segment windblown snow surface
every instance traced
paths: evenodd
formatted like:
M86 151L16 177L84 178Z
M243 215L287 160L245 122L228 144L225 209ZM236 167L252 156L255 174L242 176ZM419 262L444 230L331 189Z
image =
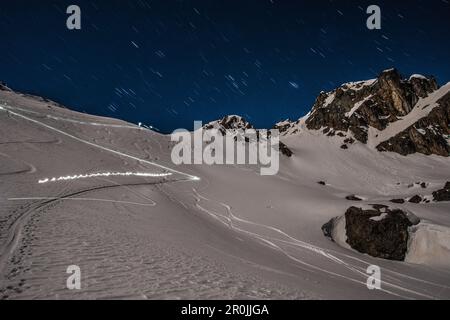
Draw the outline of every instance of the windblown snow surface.
M0 297L6 299L332 299L433 299L450 298L450 269L409 262L396 262L373 258L339 246L322 236L321 226L332 218L341 215L354 203L344 198L351 193L363 197L362 206L372 203L389 204L390 199L410 196L422 190L407 187L413 182L424 181L437 189L450 177L450 160L442 157L415 155L405 157L391 153L381 153L358 143L348 150L342 150L337 140L304 129L283 141L295 152L291 158L281 157L280 173L275 176L260 176L259 168L246 166L174 166L170 158L172 144L169 137L125 122L73 112L41 99L4 91L0 95ZM424 220L450 227L449 203L412 204L396 205L411 211ZM382 290L368 290L366 268L373 264L380 266L382 273ZM66 289L67 269L71 264L81 267L81 290ZM326 187L316 183L326 181Z

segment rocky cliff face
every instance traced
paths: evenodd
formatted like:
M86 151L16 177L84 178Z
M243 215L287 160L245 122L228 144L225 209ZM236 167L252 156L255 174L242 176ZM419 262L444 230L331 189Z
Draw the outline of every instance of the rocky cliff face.
M253 125L246 121L243 117L235 115L229 115L219 120L213 121L203 126L203 130L210 130L215 129L219 131L223 136L228 133L229 134L234 135L235 140L240 139L245 139L246 142L249 142L249 138L244 136L243 138L238 130L243 130L254 129ZM284 143L280 141L279 144L279 151L284 155L288 157L292 157L293 153ZM260 135L260 131L255 128L257 140L259 141ZM268 136L271 134L268 132Z
M300 119L294 122L288 119L286 120L275 124L273 128L279 130L281 136L285 136L293 134L297 134L300 130L299 127L300 123Z
M380 151L391 151L406 155L418 152L424 154L429 155L434 154L448 157L450 153L450 147L449 143L450 131L449 125L450 121L450 92L438 100L436 105L428 115L418 120L413 124L390 139L383 142L376 147Z
M450 201L450 182L446 182L445 186L441 189L434 192L433 193L433 200L438 202L449 201Z
M233 131L242 129L243 130L253 129L254 127L248 122L243 118L241 116L233 115L229 115L219 120L213 121L207 124L203 127L206 130L216 129L218 130L224 135L229 131Z
M313 107L312 112L306 122L308 129L318 130L326 127L339 131L351 131L359 141L366 143L369 126L383 131L389 124L408 114L420 98L423 98L438 88L435 80L417 76L412 77L408 80L403 80L400 75L395 69L385 71L376 79L360 82L345 84L333 91L328 93L322 92L317 99Z
M420 75L413 75L407 79L403 78L396 69L390 69L382 72L377 78L365 81L347 83L328 93L321 92L317 99L310 113L305 117L296 121L287 120L277 123L273 128L279 130L281 136L286 136L298 134L305 128L311 130L320 130L327 136L337 136L342 138L341 149L347 149L357 141L369 145L379 151L395 152L405 156L414 153L421 153L427 155L436 155L448 157L450 153L450 82L440 88L434 78ZM240 116L229 116L204 126L208 129L215 128L220 130L224 135L226 131L240 129L250 129L254 127ZM290 156L291 152L285 144L280 144L284 154Z
M311 112L306 118L306 127L311 130L322 130L324 134L331 136L338 135L348 138L353 138L362 143L369 143L371 130L376 132L375 140L378 151L391 151L406 155L418 152L425 154L435 154L443 156L449 156L450 150L449 140L450 104L450 84L440 89L433 77L426 77L419 75L414 75L404 80L396 69L382 71L378 78L370 80L345 84L328 93L322 92L316 100ZM296 124L291 122L285 122L278 124L283 132L292 132ZM386 136L386 140L378 141L378 133L381 137ZM394 131L394 135L384 133ZM418 118L412 119L416 113ZM400 121L408 117L408 121ZM425 100L429 103L424 105Z

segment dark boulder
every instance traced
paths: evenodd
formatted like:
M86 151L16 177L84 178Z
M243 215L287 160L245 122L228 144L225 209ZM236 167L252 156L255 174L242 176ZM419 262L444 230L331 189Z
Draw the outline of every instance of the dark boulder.
M411 198L409 200L410 203L418 204L418 203L422 202L423 198L418 195L416 195Z
M394 199L390 200L390 202L398 204L404 204L405 202L405 200L403 199Z
M407 250L407 245L409 236L408 229L413 223L406 213L400 209L390 210L388 208L384 214L378 210L364 210L360 208L350 207L345 214L346 224L347 243L354 249L360 252L376 257L393 260L403 261Z
M346 197L347 200L352 201L362 201L362 199L354 195L350 195Z
M445 201L450 201L450 182L447 182L443 189L433 192L433 200L436 201L440 202Z
M352 144L356 142L355 141L353 138L348 138L344 140L344 143L348 144Z
M375 210L379 211L381 210L388 209L389 207L389 206L378 204L372 204L372 206Z
M325 236L333 241L335 240L333 238L332 235L334 225L335 217L321 227L322 231Z
M293 153L283 142L279 142L279 151L284 155L288 157L290 157L294 154Z
M235 115L230 115L218 120L209 123L202 127L206 131L210 130L217 129L223 137L228 133L235 134L233 138L235 142L240 141L244 141L247 143L249 143L255 139L258 142L263 139L269 139L272 135L271 131L259 130L254 129L253 125L251 124L242 117ZM279 144L278 151L282 154L288 157L292 157L293 153L286 144L280 141ZM245 130L249 130L251 129L255 130L256 137L253 135L246 135ZM274 129L279 129L276 125Z

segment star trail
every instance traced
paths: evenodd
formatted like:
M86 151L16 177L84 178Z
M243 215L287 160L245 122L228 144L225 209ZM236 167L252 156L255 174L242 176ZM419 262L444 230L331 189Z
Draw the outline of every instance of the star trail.
M16 90L48 97L78 111L118 118L156 128L167 134L177 128L192 129L193 120L211 121L229 114L239 114L259 128L271 128L274 123L287 118L296 119L308 112L319 92L333 89L345 82L375 78L381 70L396 66L406 77L413 73L432 74L442 84L450 80L448 31L450 26L450 4L448 0L414 1L377 1L382 13L382 30L369 30L366 25L368 1L279 1L275 0L179 1L34 1L18 0L0 4L0 79ZM67 30L66 25L66 8L73 3L81 8L82 30Z

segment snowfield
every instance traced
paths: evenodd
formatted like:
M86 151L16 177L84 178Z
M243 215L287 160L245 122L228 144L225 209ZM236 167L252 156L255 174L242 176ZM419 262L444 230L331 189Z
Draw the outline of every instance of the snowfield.
M413 263L424 264L437 267L448 268L450 265L450 228L430 223L424 222L412 228L412 236L409 240L407 255L405 261Z
M428 195L450 180L450 158L419 155L404 157L395 153L378 152L371 147L357 143L348 150L341 150L339 137L325 137L322 133L305 129L304 121L300 121L298 133L281 138L295 154L290 158L281 156L279 175L262 177L257 166L173 165L170 158L172 143L170 137L118 120L91 116L60 108L55 104L7 91L0 91L0 298L7 299L450 299L450 263L444 258L449 249L450 203L392 204L390 199L410 197L417 194ZM340 246L324 236L320 227L333 217L341 216L349 206L367 206L374 203L409 210L425 222L410 241L410 255L406 262L387 261L360 254L344 245ZM381 266L382 290L368 290L366 269L371 265ZM66 289L67 269L71 264L81 267L81 290ZM345 199L353 193L364 200L357 203ZM427 189L411 187L417 181L427 182ZM439 244L434 251L427 250L430 243ZM38 183L54 177L53 183ZM131 173L110 175L105 173Z

